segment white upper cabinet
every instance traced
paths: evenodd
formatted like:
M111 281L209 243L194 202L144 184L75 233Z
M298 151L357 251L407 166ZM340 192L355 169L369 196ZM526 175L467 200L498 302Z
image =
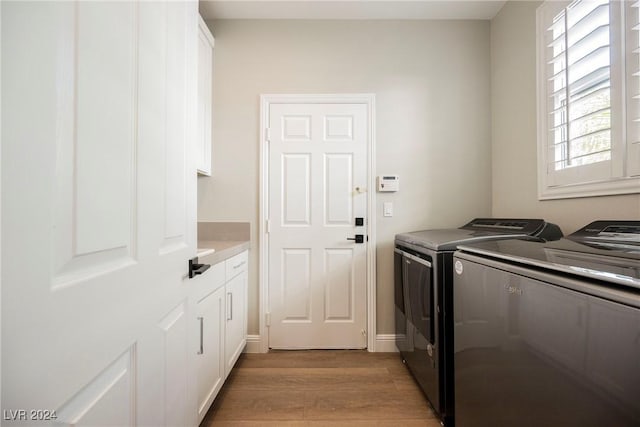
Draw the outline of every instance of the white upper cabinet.
M198 45L198 126L197 131L198 163L197 170L199 174L210 176L212 172L211 160L212 134L212 90L213 68L213 55L214 39L211 33L203 19L199 16Z

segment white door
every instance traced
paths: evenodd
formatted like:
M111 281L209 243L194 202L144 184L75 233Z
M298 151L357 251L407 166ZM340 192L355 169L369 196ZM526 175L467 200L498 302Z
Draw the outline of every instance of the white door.
M283 349L306 348L365 348L367 315L366 280L367 226L355 226L355 219L361 217L366 225L367 202L367 157L369 134L367 105L318 103L302 104L281 104L271 103L269 113L269 308L270 314L269 347ZM364 243L347 240L357 234L363 235Z
M196 2L2 2L2 394L3 424L38 425L47 420L63 425L129 426L134 425L195 425L195 399L190 392L187 358L193 347L188 333L192 322L187 314L185 273L188 259L195 251L195 161L192 151L196 97Z

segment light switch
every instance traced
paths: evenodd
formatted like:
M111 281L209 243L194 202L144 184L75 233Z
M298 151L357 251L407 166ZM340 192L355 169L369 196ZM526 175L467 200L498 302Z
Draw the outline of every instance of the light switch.
M393 215L393 203L391 202L384 202L383 205L383 216L386 217L392 217Z

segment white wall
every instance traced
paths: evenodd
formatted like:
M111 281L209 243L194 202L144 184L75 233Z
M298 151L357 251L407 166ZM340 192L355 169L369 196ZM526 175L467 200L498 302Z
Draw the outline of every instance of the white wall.
M492 160L493 216L520 217L541 217L558 224L567 235L595 219L640 219L640 194L630 195L542 201L537 200L536 134L536 50L535 31L536 9L540 2L512 1L505 5L491 23L491 56Z
M489 215L491 207L490 142L490 54L488 21L319 21L223 20L208 23L216 39L214 65L213 178L199 177L199 221L250 221L252 242L249 305L249 334L258 332L257 234L259 183L259 95L265 93L375 93L377 106L377 174L400 174L402 191L394 194L378 194L377 302L378 333L394 333L392 240L396 233L426 228L458 226L472 217ZM394 202L394 218L382 218L382 204L385 200Z

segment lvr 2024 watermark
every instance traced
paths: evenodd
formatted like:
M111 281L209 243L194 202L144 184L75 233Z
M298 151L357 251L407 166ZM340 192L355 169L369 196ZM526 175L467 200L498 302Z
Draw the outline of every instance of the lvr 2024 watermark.
M54 410L30 409L32 410L20 409L4 409L3 412L3 420L8 421L52 421L57 419L56 411Z

